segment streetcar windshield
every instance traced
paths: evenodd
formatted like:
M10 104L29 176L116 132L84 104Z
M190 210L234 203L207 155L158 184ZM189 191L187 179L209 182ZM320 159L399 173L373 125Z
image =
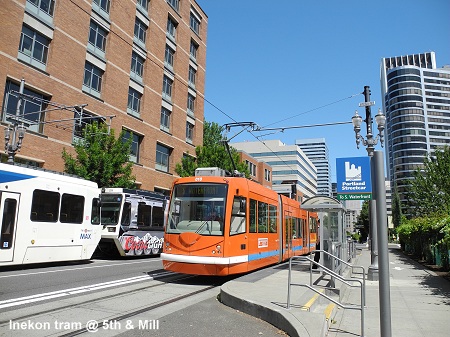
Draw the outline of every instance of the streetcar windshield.
M119 219L121 206L123 197L119 194L115 195L111 195L101 194L101 225L117 225Z
M172 197L170 202L168 224L166 231L168 233L173 233L194 232L203 235L223 235L224 229L224 213L227 190L227 185L219 184L184 184L182 185L176 185L172 193Z

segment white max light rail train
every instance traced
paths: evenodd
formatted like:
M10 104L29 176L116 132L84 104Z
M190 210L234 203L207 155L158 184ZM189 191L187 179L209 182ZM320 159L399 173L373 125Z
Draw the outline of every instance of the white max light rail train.
M102 236L98 249L102 255L111 256L117 255L126 256L157 255L162 251L163 246L165 221L167 214L168 198L162 194L150 191L118 188L103 188L101 195L101 214Z
M78 260L90 260L101 238L100 213L100 191L96 183L75 177L48 171L20 166L0 163L0 214L1 218L0 239L0 266L7 266L36 263Z

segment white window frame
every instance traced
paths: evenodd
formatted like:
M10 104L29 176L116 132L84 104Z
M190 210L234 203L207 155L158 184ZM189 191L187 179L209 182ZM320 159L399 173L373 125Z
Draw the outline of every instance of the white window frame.
M130 130L126 129L124 129L124 134L122 139L125 143L130 137L132 137L131 148L130 156L129 157L129 161L136 163L139 163L140 151L140 145L142 141L142 136Z
M23 24L20 39L18 54L18 59L27 63L41 70L45 71L48 59L48 52L50 41L47 37L41 34L35 30Z
M138 18L136 17L135 21L134 32L134 41L136 42L145 49L146 37L148 26Z
M142 94L133 88L129 87L128 98L127 108L127 112L137 117L140 117L140 110L141 106Z
M101 94L102 84L102 78L104 74L104 71L91 63L86 61L85 63L83 83L83 90L88 93L100 99ZM93 79L97 79L98 84L95 86L92 85Z
M145 59L140 55L136 52L134 51L133 50L131 59L130 76L131 78L141 83L143 82L143 77L144 65Z
M155 169L165 172L169 173L170 157L171 151L172 149L162 144L158 143L157 142L156 153L156 160Z
M191 144L193 143L194 131L194 125L191 123L187 121L186 124L186 141Z
M168 109L164 107L161 107L160 125L160 129L164 131L169 133L170 131L171 114L172 112Z
M162 94L163 98L164 98L169 101L172 101L173 82L174 81L167 76L168 75L164 75L163 80L163 87Z
M88 42L88 49L96 55L104 59L106 50L106 43L108 31L101 27L102 26L93 20L90 21L90 26Z
M174 41L176 41L176 36L177 24L169 15L167 22L166 32L166 36Z

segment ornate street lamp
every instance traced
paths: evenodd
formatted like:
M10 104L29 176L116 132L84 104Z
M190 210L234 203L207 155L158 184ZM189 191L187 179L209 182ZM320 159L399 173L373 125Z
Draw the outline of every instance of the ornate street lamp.
M370 106L369 109L369 116L365 120L367 127L366 139L360 133L361 129L361 125L363 121L362 117L358 113L358 111L355 111L355 115L352 117L352 121L354 128L357 146L358 150L361 142L367 149L369 156L372 156L373 151L379 140L381 147L383 147L384 141L384 137L383 133L385 126L385 122L386 118L379 108L377 115L375 116L375 120L377 124L378 131L379 131L378 135L374 139L372 132L372 119L370 113Z
M21 81L19 94L17 103L16 112L14 123L13 127L9 126L5 130L5 151L8 155L7 164L14 164L14 159L16 152L20 151L23 139L25 135L26 130L23 124L19 125L18 124L23 98L24 84L25 82L23 78Z

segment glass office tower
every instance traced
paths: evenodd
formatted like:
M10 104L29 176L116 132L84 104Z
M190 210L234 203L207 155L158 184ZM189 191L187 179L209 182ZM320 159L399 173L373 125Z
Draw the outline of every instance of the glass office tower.
M383 107L386 117L386 149L387 173L393 189L396 185L403 205L406 205L408 180L412 178L413 172L422 165L427 154L433 155L434 150L445 145L450 145L450 66L436 68L436 58L434 52L420 54L383 58L381 62L381 92L383 100Z

